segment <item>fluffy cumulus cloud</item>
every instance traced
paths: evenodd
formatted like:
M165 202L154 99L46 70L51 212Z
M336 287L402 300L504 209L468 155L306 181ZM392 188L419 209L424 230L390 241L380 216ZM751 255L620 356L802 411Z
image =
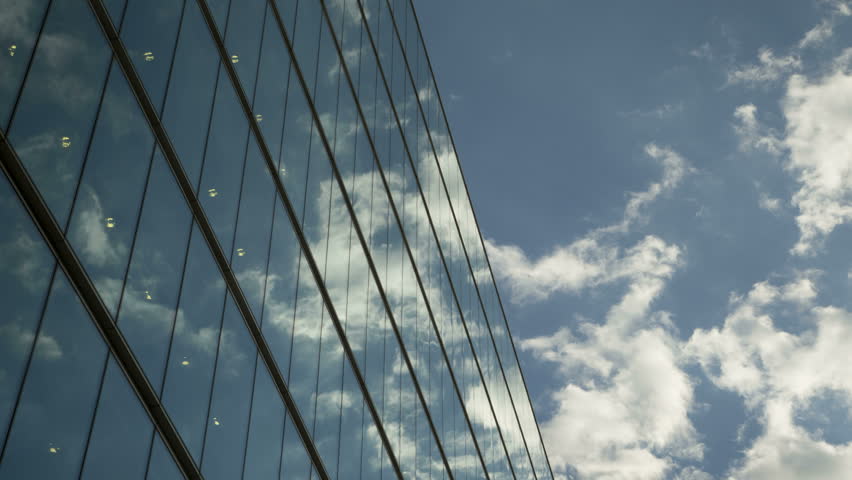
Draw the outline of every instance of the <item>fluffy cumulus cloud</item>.
M557 295L588 296L605 303L599 318L576 315L561 320L549 333L518 341L520 348L555 373L548 395L550 414L540 425L557 478L598 479L847 479L852 471L852 347L852 314L845 299L829 299L835 288L820 288L837 276L814 268L813 259L827 256L825 238L852 219L852 49L826 56L841 23L852 15L852 1L819 0L822 18L786 49L762 47L754 60L725 71L727 92L737 87L746 96L733 103L731 125L738 140L736 156L744 162L757 155L791 182L781 189L769 176L754 182L756 205L798 228L799 234L781 264L753 277L766 279L734 290L718 315L694 330L679 331L675 325L684 322L681 312L671 313L658 301L688 261L686 248L646 229L652 205L680 187L693 169L675 150L651 143L644 154L660 163L662 175L642 191L629 194L622 217L533 259L518 246L486 242L494 272L516 305L545 301ZM704 437L692 421L705 399L699 396L710 386L739 398L748 420L740 426L734 441L737 453L724 464L705 465L704 456L718 445L717 438ZM712 59L709 43L688 54Z
M747 152L762 151L783 159L786 170L792 175L799 186L790 203L798 209L796 221L800 231L800 239L793 248L794 253L800 255L814 254L825 238L838 226L852 220L852 157L848 154L852 148L852 50L847 50L836 59L826 73L811 77L801 74L794 74L789 77L781 104L786 127L783 134L762 124L758 117L758 108L752 104L741 105L734 111L734 128L740 140L740 149Z
M497 274L510 289L515 302L542 300L557 292L576 293L602 285L621 286L623 293L600 320L580 318L575 328L563 327L552 334L523 340L520 347L555 368L561 385L550 394L556 412L541 426L551 461L559 474L599 479L655 479L676 473L681 478L702 478L699 469L680 470L677 464L680 460L701 460L704 448L688 416L693 405L693 384L683 369L683 356L668 312L653 310L653 304L684 261L684 249L649 234L628 248L620 246L621 241L644 219L649 205L661 196L675 189L692 169L680 155L668 148L650 144L645 149L646 154L660 163L663 171L660 181L652 182L645 190L630 195L621 220L612 225L597 229L537 260L530 260L519 247L489 243L488 250Z
M766 479L843 479L852 471L852 443L829 442L818 429L812 429L798 421L802 411L813 407L813 399L828 392L843 400L847 410L852 414L852 377L847 373L852 360L852 313L834 306L818 305L813 272L804 272L788 283L779 286L766 281L756 283L746 295L732 296L730 312L721 327L695 331L684 350L700 364L706 375L717 387L734 392L741 396L761 425L761 433L745 450L743 459L731 469L732 478ZM789 305L794 305L806 330L796 333L788 332L777 326L775 318Z
M816 244L839 225L852 219L852 158L849 154L852 142L852 73L849 69L849 55L845 54L832 71L821 77L810 79L802 75L794 75L789 81L783 105L784 114L787 122L787 132L784 142L789 151L788 169L795 175L800 187L791 200L799 209L797 220L802 235L794 250L798 254L809 254Z

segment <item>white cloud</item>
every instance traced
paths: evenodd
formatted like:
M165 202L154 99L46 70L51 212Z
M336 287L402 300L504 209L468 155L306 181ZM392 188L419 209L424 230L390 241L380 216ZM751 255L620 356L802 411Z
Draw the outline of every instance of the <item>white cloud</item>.
M678 472L675 476L673 480L713 480L713 477L709 474L697 468L693 467L686 467Z
M542 300L557 292L578 292L588 287L600 285L628 278L640 274L663 276L669 275L678 262L681 252L679 247L667 244L656 236L648 236L630 248L621 248L611 235L627 232L631 225L644 219L644 209L660 196L676 188L686 174L693 171L684 159L671 149L650 144L644 150L648 156L660 162L663 168L662 180L651 183L645 191L631 193L621 221L593 231L568 245L560 246L540 259L532 260L518 247L510 245L499 245L490 240L486 240L489 257L496 274L510 289L514 301Z
M818 47L834 35L834 30L841 17L847 17L852 15L852 10L848 1L844 0L829 0L822 2L830 6L830 11L827 17L823 19L816 25L808 31L805 34L798 44L799 49Z
M624 112L618 112L618 115L625 118L651 119L662 120L672 118L682 113L684 109L684 106L682 102L676 103L667 103L648 110L637 109Z
M849 154L852 148L852 78L849 72L848 65L837 64L831 72L822 77L812 80L800 75L791 76L783 103L783 109L787 124L786 135L784 143L789 152L788 169L799 183L799 189L792 198L792 203L800 210L796 220L801 233L800 239L793 249L795 254L812 254L815 246L836 227L852 219L852 158Z
M772 49L763 46L758 52L758 62L753 64L741 65L728 72L727 81L727 85L735 85L740 84L751 87L759 86L771 83L777 81L788 74L798 70L801 66L801 59L796 55L790 55L779 57L776 56Z
M567 382L551 396L557 407L555 414L541 425L551 461L559 472L573 466L583 478L606 479L660 479L673 468L676 459L702 459L703 448L688 417L693 402L693 388L690 380L682 369L679 343L673 335L668 313L651 311L652 302L660 295L673 271L672 265L647 258L637 263L646 265L629 274L629 285L622 299L610 308L602 325L585 321L578 326L579 336L564 327L552 335L523 340L520 346L542 360L556 364L560 378Z
M541 425L550 458L558 474L566 475L574 469L583 478L608 479L659 479L672 472L678 459L700 460L703 455L703 447L688 416L693 402L693 385L681 367L682 355L668 312L652 311L652 305L683 261L683 250L654 235L647 235L630 247L621 246L619 240L646 216L646 208L660 196L675 189L691 169L683 158L671 149L650 144L645 149L646 155L658 161L663 167L662 179L650 184L647 189L630 195L621 220L612 225L597 229L537 260L530 260L520 248L487 242L490 258L496 274L511 287L513 301L520 302L545 299L555 292L579 292L592 287L613 284L623 285L624 293L608 310L601 323L582 318L575 330L565 327L552 334L521 341L521 347L543 361L554 365L561 384L551 395L557 411Z
M701 45L689 51L688 54L693 57L697 58L701 58L711 60L714 58L714 55L711 47L709 43L706 42Z
M768 194L762 191L759 196L759 206L763 209L777 215L782 211L782 202L779 198L772 197Z
M798 44L799 48L806 48L820 45L834 34L834 22L830 19L823 19L822 21L807 32L805 34Z
M735 120L734 129L739 138L740 144L739 146L741 151L764 151L773 155L779 155L783 152L784 146L782 141L775 131L761 124L757 118L757 107L752 104L745 104L736 108L734 115Z
M738 393L760 420L763 430L755 441L746 448L743 460L732 468L732 478L767 479L786 479L807 478L839 480L847 478L852 465L852 443L833 445L822 440L818 432L811 432L795 422L795 410L809 406L809 400L827 390L836 391L852 400L852 380L847 372L852 359L852 313L832 306L817 306L813 302L817 294L812 278L817 272L798 273L792 282L778 286L765 282L756 283L747 295L732 297L732 309L721 328L695 330L685 350L700 364L708 378L718 387ZM793 334L777 328L772 315L789 302L808 308L802 311L802 323L808 327L803 333Z

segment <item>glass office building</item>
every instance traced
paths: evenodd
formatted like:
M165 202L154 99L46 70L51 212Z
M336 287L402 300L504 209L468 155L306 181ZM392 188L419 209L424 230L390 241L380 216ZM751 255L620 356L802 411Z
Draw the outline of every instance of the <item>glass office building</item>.
M86 479L549 479L553 478L467 192L411 0L0 0L0 407L0 479Z

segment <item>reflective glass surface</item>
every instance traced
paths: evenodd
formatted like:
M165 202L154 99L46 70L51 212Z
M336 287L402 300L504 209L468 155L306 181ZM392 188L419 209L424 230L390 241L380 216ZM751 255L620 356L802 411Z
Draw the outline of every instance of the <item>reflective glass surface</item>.
M69 478L102 479L113 478L118 470L123 478L144 479L152 440L160 440L144 408L115 359L108 352L106 344L72 285L62 270L53 268L54 258L27 216L23 206L12 190L5 176L0 176L0 212L4 225L11 226L3 240L7 253L16 253L18 258L3 258L3 271L16 276L13 283L3 276L4 293L16 294L14 298L4 298L4 305L12 307L0 322L0 338L3 342L2 411L4 443L0 444L0 478ZM171 456L163 458L163 464L177 470ZM183 478L179 471L175 478Z
M0 182L0 300L7 308L0 329L0 478L184 478L178 463L206 478L286 479L359 478L548 479L552 477L411 2L407 0L66 0L0 0L4 22L0 34L0 128L11 149L8 161L24 170L39 193L17 195L8 181ZM30 219L23 206L47 208L59 228L58 241L70 248L54 258L34 223L53 224L44 218ZM160 402L168 421L149 414L138 399L142 392ZM102 335L89 313L103 311L110 322ZM108 39L102 32L115 28L119 38ZM90 3L108 12L99 19ZM143 378L125 374L140 366ZM176 436L158 434L173 426Z

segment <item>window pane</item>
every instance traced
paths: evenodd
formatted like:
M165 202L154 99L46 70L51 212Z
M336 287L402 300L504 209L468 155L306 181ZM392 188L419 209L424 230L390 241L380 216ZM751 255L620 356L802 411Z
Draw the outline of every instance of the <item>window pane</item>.
M131 0L127 6L120 32L122 42L133 62L136 72L142 80L149 97L155 107L160 111L163 103L166 85L171 67L178 35L178 30L186 1L177 0Z
M207 3L210 9L220 35L224 36L226 29L226 21L230 4L230 0L207 0Z
M247 154L248 128L244 113L238 102L232 85L223 67L219 71L219 78L212 120L205 153L203 171L199 191L200 202L204 208L206 215L218 238L219 243L227 256L231 250L238 203L240 195L241 182L244 160ZM257 150L256 143L252 140L250 149Z
M212 383L213 373L225 299L225 285L197 226L192 233L190 247L167 368L162 400L166 410L196 461L200 459Z
M207 27L195 1L187 1L183 18L174 64L169 83L166 101L162 116L163 124L180 159L191 185L196 188L199 177L213 103L219 60Z
M154 426L140 404L138 398L113 358L109 359L82 473L81 480L112 480L119 471L122 479L131 480L144 480Z
M279 474L284 432L284 424L286 416L284 406L268 372L258 357L258 366L255 371L253 391L251 401L251 414L243 478L255 480L276 480Z
M118 325L151 383L158 391L161 387L169 345L175 319L179 292L188 245L191 222L190 212L161 153L158 149L155 154L134 248L118 317Z
M53 257L26 213L4 175L0 174L0 227L0 302L4 311L0 318L0 393L0 451L6 439L6 434L29 355L32 349L38 323L46 297L55 262Z
M262 324L262 331L280 369L285 378L289 370L295 308L300 259L300 250L290 222L280 202L276 205L265 297Z
M0 30L0 84L0 129L5 130L22 81L23 81L29 61L36 43L38 33L43 22L49 0L27 0L25 1L4 1L2 5L3 15Z
M107 355L107 349L91 320L63 274L59 273L55 277L52 289L18 406L10 428L9 437L0 467L0 479L16 480L25 478L74 479L78 477Z
M153 151L153 137L119 67L115 63L112 68L73 210L67 236L108 309L114 315L120 295L137 224L137 220Z
M237 73L246 96L250 102L253 96L260 52L260 41L263 34L264 18L266 11L266 2L262 0L241 0L230 9L227 33L225 37L225 44L233 66Z
M273 207L275 200L275 193L268 168L253 140L246 161L234 247L231 256L231 266L252 309L253 314L258 321L260 320L267 273L267 261L270 248L270 236L272 227Z
M184 478L171 456L165 445L158 435L154 437L151 453L151 457L148 469L147 480L183 480Z
M312 464L305 451L291 418L288 416L285 426L284 433L284 446L282 451L281 464L281 474L279 478L282 480L309 480L312 468ZM317 478L314 474L313 478Z
M53 2L31 68L9 131L9 139L60 225L65 224L86 152L101 96L111 55L100 29L87 3L83 0Z
M239 478L243 470L243 461L246 445L252 390L252 380L257 363L257 357L254 343L246 328L242 317L233 302L229 300L225 310L222 332L219 340L218 353L212 397L206 428L206 438L201 467L202 473L207 480L226 480Z
M255 95L252 104L254 114L270 152L273 162L278 162L280 156L286 103L289 88L299 91L298 80L290 76L290 58L273 15L269 12L266 16L263 32L263 40Z

